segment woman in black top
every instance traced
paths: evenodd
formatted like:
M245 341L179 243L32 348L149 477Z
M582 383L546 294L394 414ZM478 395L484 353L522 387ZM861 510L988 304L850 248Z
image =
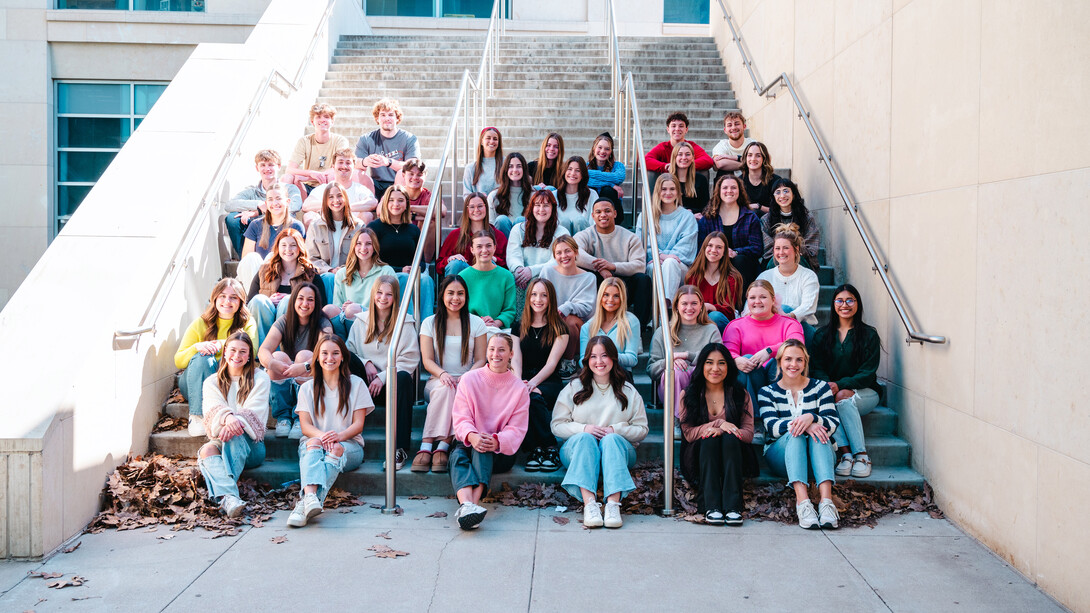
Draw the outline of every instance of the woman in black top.
M678 178L683 206L694 214L699 221L709 201L709 185L707 176L702 172L697 172L695 165L695 153L693 147L687 142L682 142L673 148L669 168L669 172Z
M405 287L420 236L420 229L412 223L408 196L402 186L394 185L386 191L379 205L377 213L378 218L367 226L373 230L378 240L378 250L387 264L394 268L399 283L400 295L404 298L406 294ZM418 314L417 322L434 313L435 289L434 282L425 269L420 274L420 305L422 314ZM424 253L426 259L429 254L426 249Z
M532 281L527 290L527 298L520 320L513 327L519 338L514 367L525 382L530 393L529 424L521 449L531 451L526 467L527 471L553 472L559 469L560 463L556 440L551 430L552 409L564 384L559 372L559 363L570 338L567 327L560 318L556 291L551 282L544 279Z
M755 141L747 145L742 156L744 166L742 170L743 181L751 207L759 217L768 212L773 203L772 192L772 185L781 178L775 174L771 159L766 146L762 142Z

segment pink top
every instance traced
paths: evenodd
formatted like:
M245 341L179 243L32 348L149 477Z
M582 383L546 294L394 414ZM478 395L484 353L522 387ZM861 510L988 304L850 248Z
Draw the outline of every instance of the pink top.
M733 320L729 323L723 334L723 342L734 358L744 355L751 355L770 347L774 357L783 341L792 338L805 342L801 324L794 319L776 313L772 318L761 321L747 315Z
M468 372L460 378L452 410L452 420L455 436L468 447L467 436L471 433L495 434L499 441L499 454L514 455L523 441L528 425L529 393L524 383L510 370L501 374L495 373L486 366Z

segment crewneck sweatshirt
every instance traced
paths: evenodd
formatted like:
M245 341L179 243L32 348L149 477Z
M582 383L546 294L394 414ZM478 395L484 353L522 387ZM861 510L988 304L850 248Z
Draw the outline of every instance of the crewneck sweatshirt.
M644 402L639 393L631 383L624 383L623 392L627 400L627 407L623 409L611 388L604 392L594 388L592 395L581 404L574 403L574 395L583 389L579 379L573 379L561 392L554 406L551 428L554 435L562 439L567 439L583 431L586 425L604 427L609 426L613 428L614 432L633 444L637 444L645 438L648 432L648 423Z
M477 164L476 161L466 164L463 181L464 195L474 192L480 192L487 195L498 187L496 180L496 168L497 166L496 157L484 158L481 165L482 171L477 183L473 184L473 178Z
M807 323L815 327L818 322L816 315L820 290L819 280L815 272L800 265L792 275L784 276L777 267L772 268L763 272L758 276L758 280L766 280L773 286L778 303L791 308L791 313L798 321ZM743 315L748 313L748 308L743 311Z
M516 315L515 298L516 289L513 274L506 269L497 266L489 271L481 271L471 267L463 270L458 274L466 282L469 296L468 307L471 313L480 317L489 317L500 321L503 328L509 328Z
M608 234L599 233L596 226L591 226L577 233L574 237L579 247L577 262L581 268L593 271L592 261L597 258L603 259L616 265L615 275L625 277L644 272L647 264L645 248L639 236L626 228L615 226L613 231Z
M191 360L198 352L195 345L203 341L207 328L202 318L198 317L190 325L185 332L175 355L175 367L180 368L186 368ZM217 331L216 340L226 340L230 335L230 329L233 319L227 319L217 318ZM249 335L255 347L257 347L257 328L256 321L252 316L242 328ZM216 354L217 360L222 356L222 346Z
M718 328L714 323L689 325L683 323L680 327L679 332L680 343L673 348L675 352L685 352L689 354L687 360L691 368L700 351L708 344L721 341ZM653 379L659 377L666 369L664 339L669 338L669 323L663 326L656 329L651 340L651 353L647 365L647 372Z
M525 214L522 199L523 190L521 186L511 185L508 199L510 204L509 211L506 215L510 218L514 219ZM497 210L498 192L498 188L489 192L487 201L489 212L489 219L490 223L494 223L498 215Z
M805 342L801 324L796 320L776 313L770 318L762 321L749 316L740 317L730 322L724 332L723 341L733 358L745 355L753 355L767 348L771 348L773 357L765 361L763 366L773 359L781 344L786 340L792 338Z
M562 273L554 266L546 266L541 271L539 277L549 281L553 284L556 292L559 312L561 316L573 315L585 321L591 316L597 296L597 287L596 278L592 273L580 270L577 274L569 276Z
M499 454L514 455L522 442L528 427L529 393L523 381L509 369L502 373L496 373L486 366L467 372L459 381L452 410L452 422L455 435L465 446L470 446L467 438L470 433L495 435L499 442Z
M659 219L660 231L656 235L660 255L675 255L686 267L691 266L696 256L698 227L694 214L682 206L678 206L674 211L668 214L662 214ZM642 212L637 221L637 228L642 227L643 219ZM647 261L651 261L652 255L648 245L646 255ZM653 223L649 220L649 229L654 230Z

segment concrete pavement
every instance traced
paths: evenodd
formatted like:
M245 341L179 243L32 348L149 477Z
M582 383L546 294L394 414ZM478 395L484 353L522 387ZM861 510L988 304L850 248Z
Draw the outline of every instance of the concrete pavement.
M493 506L480 529L470 534L456 529L453 500L436 498L420 501L402 500L403 516L387 516L368 506L354 507L350 512L328 511L303 530L285 528L286 512L277 513L264 528L248 528L238 536L213 539L208 532L134 531L84 535L76 552L56 555L44 562L0 562L0 611L107 611L114 612L324 609L402 611L716 610L899 611L1060 611L1064 610L994 555L948 522L920 513L883 518L878 527L819 532L768 522L749 522L741 528L714 527L649 516L627 516L620 530L584 530L577 514ZM25 577L28 571L60 572L87 578L83 586L49 590L49 580ZM393 559L371 557L371 545L385 545L411 554ZM449 514L444 518L425 517L437 510ZM555 515L570 519L566 526L554 522ZM271 541L278 535L288 539L279 545Z

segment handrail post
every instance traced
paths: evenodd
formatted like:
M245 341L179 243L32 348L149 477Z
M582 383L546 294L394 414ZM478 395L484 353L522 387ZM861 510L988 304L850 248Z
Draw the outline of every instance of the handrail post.
M385 409L385 456L386 460L385 471L385 496L384 505L380 511L384 514L397 514L398 508L396 501L396 472L394 464L397 426L395 418L397 403L397 387L396 368L388 368L394 376L387 375ZM391 343L390 355L394 353L397 344ZM396 364L396 358L390 357L388 364L392 365Z

